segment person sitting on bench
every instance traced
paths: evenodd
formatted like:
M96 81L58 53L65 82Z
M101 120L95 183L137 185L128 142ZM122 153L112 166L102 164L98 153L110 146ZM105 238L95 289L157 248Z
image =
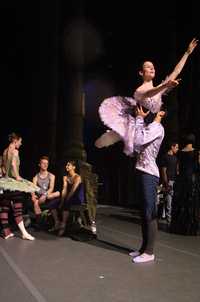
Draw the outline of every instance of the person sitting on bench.
M69 216L69 211L71 206L76 205L81 205L84 201L84 192L83 185L81 177L78 173L75 172L76 168L76 164L75 161L69 160L71 161L68 161L65 167L66 171L66 175L63 176L63 186L61 196L61 201L60 206L62 219L59 232L58 231L58 236L63 236L65 232L66 226Z
M33 193L32 196L32 200L34 207L34 211L36 215L36 222L40 221L41 212L41 205L44 204L46 205L49 210L50 208L54 221L54 229L57 230L59 229L59 221L58 216L57 209L59 202L60 193L61 192L57 191L54 192L55 180L55 175L51 173L48 171L49 163L49 158L46 156L42 156L39 161L39 165L40 169L38 173L33 177L33 183L39 187L40 189L39 193Z

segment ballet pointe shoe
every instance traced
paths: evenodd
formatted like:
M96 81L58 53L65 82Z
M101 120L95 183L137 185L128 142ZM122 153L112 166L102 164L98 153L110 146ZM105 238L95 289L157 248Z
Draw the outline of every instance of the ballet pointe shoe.
M95 146L98 148L108 147L108 146L112 145L117 142L121 140L121 138L115 131L109 130L107 131L98 138L95 142Z
M11 233L9 234L3 238L6 240L12 238L15 236L13 233Z
M31 240L31 241L35 240L35 238L27 232L24 226L24 222L22 220L19 224L18 222L18 226L22 234L22 239Z
M27 240L34 241L35 239L35 237L34 237L28 233L26 233L22 235L22 239Z

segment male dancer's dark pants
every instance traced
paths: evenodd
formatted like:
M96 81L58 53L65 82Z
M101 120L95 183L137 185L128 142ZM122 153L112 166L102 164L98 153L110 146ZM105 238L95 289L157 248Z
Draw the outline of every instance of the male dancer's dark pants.
M136 171L136 182L137 196L140 208L141 216L142 239L142 244L140 250L139 248L140 253L153 254L154 250L155 241L157 233L157 208L156 204L157 196L157 187L159 182L159 178L153 175L137 170Z

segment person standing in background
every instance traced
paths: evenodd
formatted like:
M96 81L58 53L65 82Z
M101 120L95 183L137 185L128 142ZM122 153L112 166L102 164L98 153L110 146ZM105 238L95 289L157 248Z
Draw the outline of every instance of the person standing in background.
M161 162L161 182L163 186L165 195L165 200L164 204L167 222L168 226L170 225L171 221L171 213L172 201L174 190L174 183L176 179L178 172L178 159L176 155L178 151L179 147L178 143L177 142L173 142L169 145L169 149L166 154L162 157Z

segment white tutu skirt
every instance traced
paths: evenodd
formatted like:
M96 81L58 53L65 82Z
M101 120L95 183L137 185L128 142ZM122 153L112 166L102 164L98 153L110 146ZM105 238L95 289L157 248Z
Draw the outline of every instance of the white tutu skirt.
M101 104L99 108L99 115L101 120L105 126L112 130L104 134L96 141L95 145L98 147L101 143L105 142L104 146L108 146L120 140L124 141L124 154L131 156L134 150L133 146L134 146L135 122L135 117L133 117L134 111L134 107L136 106L136 102L133 98L127 97L118 96L114 96L104 100Z
M31 182L25 179L18 181L12 178L8 177L4 177L0 178L0 191L3 193L2 191L18 191L28 193L39 192L40 188L39 187L35 185Z

